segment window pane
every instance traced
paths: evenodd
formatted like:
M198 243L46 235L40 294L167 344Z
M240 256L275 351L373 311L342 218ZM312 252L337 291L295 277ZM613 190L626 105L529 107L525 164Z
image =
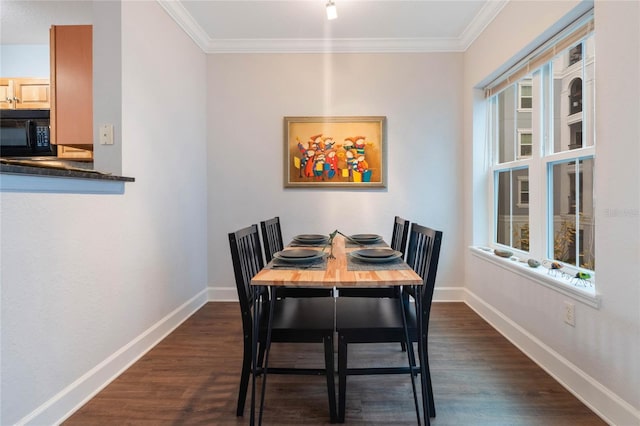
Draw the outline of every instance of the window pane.
M552 259L572 265L594 270L595 266L594 236L595 232L595 226L593 202L593 174L594 162L592 158L566 162L551 165L550 179L553 192L551 196L552 214L552 224L553 245L550 249Z
M503 163L513 161L523 156L530 156L530 152L525 154L518 152L519 146L517 142L518 135L526 128L530 134L532 126L532 114L531 109L533 104L531 76L527 76L504 90L497 95L497 106L494 111L497 116L495 122L496 127L494 137L498 142L498 163Z
M496 230L496 242L502 244L507 245L511 245L510 232L510 190L510 171L506 171L502 172L498 172L496 201L497 205Z
M566 49L553 59L552 64L553 81L552 85L553 113L553 152L561 152L593 145L593 137L589 136L583 142L583 129L586 135L593 135L594 87L595 54L593 35L583 41Z
M515 150L516 124L516 102L517 90L515 85L511 85L498 95L497 114L497 124L496 135L498 142L499 163L503 163L516 160Z
M522 99L521 97L521 109L531 109L532 107L532 98L523 97Z
M528 205L529 199L528 172L528 168L505 170L497 173L496 209L497 213L496 220L496 242L508 246L526 251L529 251L529 210Z

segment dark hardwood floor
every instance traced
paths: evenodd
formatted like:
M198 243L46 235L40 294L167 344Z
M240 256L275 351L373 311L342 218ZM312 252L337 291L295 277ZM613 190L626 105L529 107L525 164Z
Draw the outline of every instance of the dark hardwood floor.
M181 425L186 424L219 425L245 425L249 419L249 396L244 417L236 417L235 413L242 352L240 313L237 303L208 303L171 334L66 421L64 425ZM604 425L603 421L492 328L463 303L435 303L432 312L429 336L429 352L437 414L432 420L432 425ZM356 425L385 425L416 424L409 376L400 375L383 376L351 376L348 381L346 423ZM263 424L271 425L327 424L329 419L324 376L269 375ZM322 344L274 344L270 358L270 366L294 363L300 366L323 367ZM405 365L407 356L394 345L350 345L350 364Z

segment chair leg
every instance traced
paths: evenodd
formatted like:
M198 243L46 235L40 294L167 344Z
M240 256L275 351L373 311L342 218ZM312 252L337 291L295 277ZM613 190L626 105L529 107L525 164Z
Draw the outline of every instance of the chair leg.
M252 350L251 345L251 341L245 334L243 353L243 360L239 390L238 396L237 409L236 416L243 416L250 375L251 369L251 356Z
M335 383L334 371L333 332L329 335L324 337L325 361L325 366L327 383L329 407L331 423L335 423L337 420L336 406Z
M416 367L416 360L415 353L413 347L413 345L410 345L409 349L408 347L410 364L414 372L414 376L418 377L417 376L418 374L418 370L413 368Z
M259 342L259 349L257 361L257 365L259 369L259 370L263 367L265 354L265 350L266 344L265 346L264 342ZM260 373L258 373L259 377Z
M338 408L338 421L343 424L345 420L346 402L346 383L347 377L346 373L347 365L347 354L348 352L346 339L343 335L339 335L338 350L338 365L339 385Z
M425 350L425 360L424 360L426 367L427 384L428 388L429 398L429 411L430 417L435 418L436 416L435 404L434 400L432 384L430 371L428 359L428 355Z

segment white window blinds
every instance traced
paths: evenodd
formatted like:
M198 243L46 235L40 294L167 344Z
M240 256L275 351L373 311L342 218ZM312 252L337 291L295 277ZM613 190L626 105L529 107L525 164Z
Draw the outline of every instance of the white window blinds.
M591 10L558 33L546 42L534 50L508 70L490 83L484 88L485 98L489 98L544 65L565 49L585 38L594 31L595 24L594 23L593 10Z

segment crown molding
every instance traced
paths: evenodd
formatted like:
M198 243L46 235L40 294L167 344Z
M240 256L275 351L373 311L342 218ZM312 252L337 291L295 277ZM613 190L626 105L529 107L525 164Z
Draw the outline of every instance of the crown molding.
M185 8L180 1L172 0L156 0L171 17L194 41L202 50L206 52L207 46L210 42L208 35Z
M460 38L461 45L464 46L462 50L467 50L469 47L475 40L495 18L499 14L509 1L510 0L488 0L483 6L479 12L463 32Z
M210 54L227 53L401 53L424 52L441 52L462 51L459 39L396 38L375 38L360 39L352 38L350 39L229 39L211 40L205 52Z
M464 52L478 36L510 0L488 0L459 38L355 38L333 39L211 39L208 35L184 7L179 0L156 0L172 18L194 41L206 54L234 53L417 53L440 52Z

